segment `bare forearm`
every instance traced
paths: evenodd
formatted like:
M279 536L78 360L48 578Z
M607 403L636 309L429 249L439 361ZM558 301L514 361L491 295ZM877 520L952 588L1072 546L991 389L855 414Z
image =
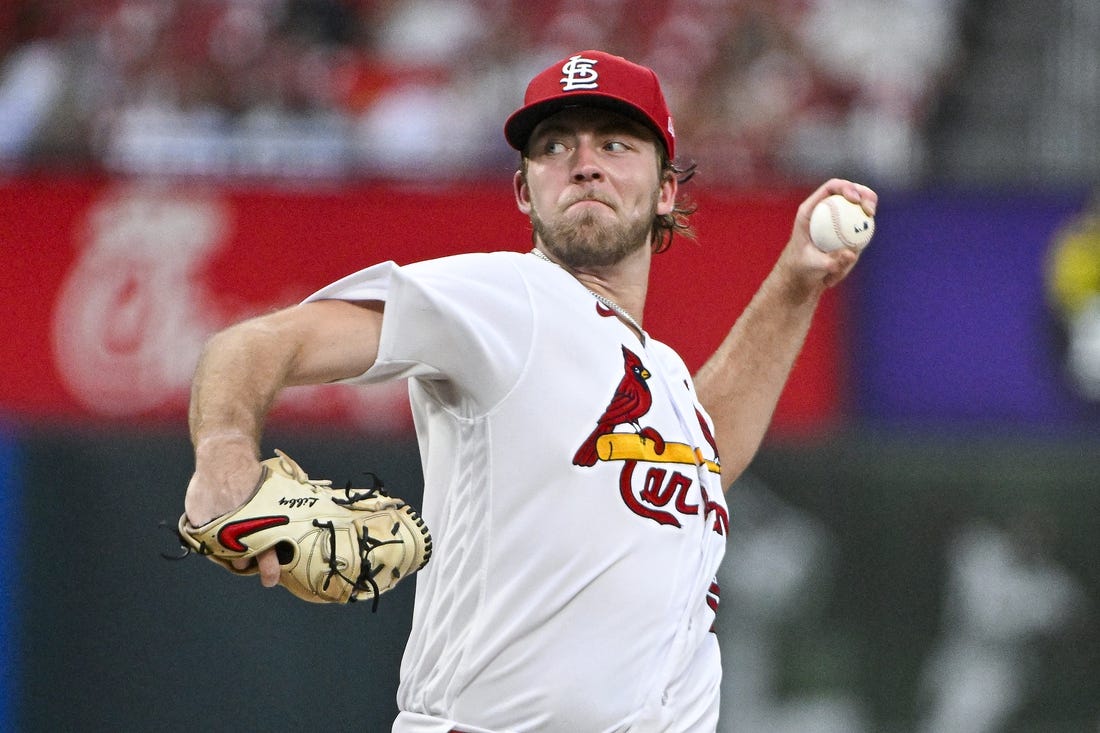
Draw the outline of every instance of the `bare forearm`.
M808 231L813 206L833 194L840 194L853 203L859 203L867 215L874 216L877 206L877 194L868 187L840 179L830 179L804 200L797 210L791 237L762 286L715 353L701 368L695 378L696 388L702 404L714 420L717 445L722 464L722 483L728 488L749 465L765 436L776 406L811 325L818 303L824 291L844 280L859 259L859 250L844 247L826 252L815 247Z
M192 384L189 420L192 441L197 451L212 439L224 439L252 449L257 454L264 418L277 395L286 384L287 375L294 357L293 347L280 343L272 330L258 321L249 321L235 326L214 336L208 343L199 361Z
M185 499L185 509L193 524L199 525L240 504L259 478L260 440L264 419L269 407L285 383L294 350L280 343L273 333L260 322L253 321L236 325L214 336L206 345L196 370L192 385L189 419L196 469Z
M289 308L233 326L211 338L202 354L193 379L189 417L191 436L195 448L196 468L185 499L186 512L195 526L241 504L255 484L259 474L260 440L267 412L284 387L302 384L318 384L356 376L370 368L376 358L383 310L380 303L355 304L339 301L322 301Z
M382 303L355 304L339 301L320 301L290 308L238 324L214 336L204 350L193 379L189 417L192 438L197 448L206 440L219 436L243 436L257 449L265 417L273 402L285 387L307 384L320 384L357 376L368 369L376 360L381 328Z
M809 289L793 287L777 272L772 272L717 350L695 375L696 388L702 404L713 419L722 463L723 482L728 487L748 466L764 438L781 394L809 330L823 287Z

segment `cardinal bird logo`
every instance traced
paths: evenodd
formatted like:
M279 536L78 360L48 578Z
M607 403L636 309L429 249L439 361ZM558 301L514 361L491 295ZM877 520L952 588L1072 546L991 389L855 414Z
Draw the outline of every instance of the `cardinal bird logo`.
M684 440L666 441L659 430L652 425L642 426L640 421L653 407L653 398L648 381L652 375L638 356L623 346L623 373L611 399L594 428L573 456L573 465L591 467L600 462L619 465L618 493L626 507L636 515L666 527L681 528L688 517L703 516L715 533L724 536L728 528L728 513L721 498L712 501L699 477L705 471L716 476L720 474L716 444L706 419L697 404L695 410L701 431L700 438L715 455L709 459L697 440L685 433ZM626 424L633 430L615 430Z
M624 424L631 424L641 436L657 440L661 438L650 428L640 428L639 419L648 412L652 404L652 396L647 381L651 374L644 366L638 356L624 346L622 350L624 358L624 374L618 385L610 402L599 419L596 427L579 448L573 459L574 464L580 466L594 466L598 459L597 442L600 437L613 432L615 427Z

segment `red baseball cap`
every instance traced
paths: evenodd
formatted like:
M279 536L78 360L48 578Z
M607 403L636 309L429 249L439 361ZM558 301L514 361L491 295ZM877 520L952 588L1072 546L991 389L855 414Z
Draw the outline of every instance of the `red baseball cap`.
M527 88L523 106L512 114L505 123L504 131L506 140L513 148L522 151L535 127L544 119L568 107L589 106L610 109L637 120L650 128L664 145L670 160L674 158L675 142L673 122L656 74L650 69L606 52L591 50L578 53L555 63L532 79Z

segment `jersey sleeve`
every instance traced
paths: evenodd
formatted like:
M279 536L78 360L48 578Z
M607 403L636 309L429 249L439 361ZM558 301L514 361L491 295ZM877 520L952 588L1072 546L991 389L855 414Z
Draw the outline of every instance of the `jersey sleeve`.
M526 283L508 256L481 254L449 257L402 266L388 261L350 275L314 293L306 301L326 299L385 302L378 359L366 373L348 381L364 383L410 378L434 383L434 391L445 397L450 393L469 395L488 408L514 385L526 363L531 348L532 332L532 307Z

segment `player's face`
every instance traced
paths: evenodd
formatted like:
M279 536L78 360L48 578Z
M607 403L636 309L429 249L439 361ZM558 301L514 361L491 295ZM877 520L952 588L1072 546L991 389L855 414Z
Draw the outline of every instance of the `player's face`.
M615 112L586 108L565 110L543 121L535 128L528 145L525 170L516 174L516 193L519 209L530 216L537 240L563 263L577 268L612 265L649 243L655 216L671 212L676 190L675 178L660 175L659 143L649 129Z

